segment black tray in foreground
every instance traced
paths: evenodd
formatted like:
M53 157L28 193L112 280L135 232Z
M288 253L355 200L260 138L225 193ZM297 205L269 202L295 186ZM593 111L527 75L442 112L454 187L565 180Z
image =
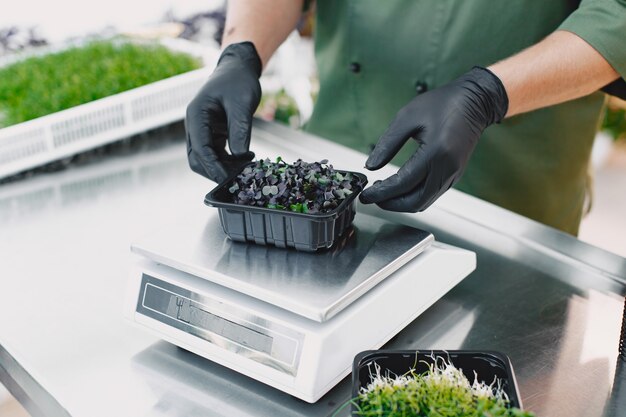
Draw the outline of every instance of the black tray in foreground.
M372 350L359 353L354 359L352 377L352 398L356 398L361 388L366 386L370 381L370 369L375 362L380 366L382 376L388 371L396 375L402 375L414 368L417 374L428 371L428 364L432 364L436 358L443 358L453 364L456 368L461 369L470 382L474 381L474 371L479 380L489 384L496 378L501 381L501 387L507 395L512 407L522 408L521 402L511 362L507 356L501 353L493 351L435 350ZM357 412L354 404L351 412Z

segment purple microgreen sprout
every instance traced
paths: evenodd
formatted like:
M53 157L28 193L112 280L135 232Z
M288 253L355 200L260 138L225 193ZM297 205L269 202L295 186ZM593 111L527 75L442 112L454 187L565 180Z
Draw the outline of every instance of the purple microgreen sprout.
M309 214L324 213L335 209L358 188L363 186L360 179L350 173L338 173L326 159L319 162L308 163L299 159L292 164L288 164L279 156L274 163L270 159L259 160L244 168L228 188L234 203Z

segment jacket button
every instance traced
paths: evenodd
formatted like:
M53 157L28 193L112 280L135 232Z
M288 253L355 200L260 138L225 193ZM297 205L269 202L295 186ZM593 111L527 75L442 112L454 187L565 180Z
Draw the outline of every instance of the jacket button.
M349 66L349 70L354 73L359 73L361 69L361 65L357 62L351 62Z
M418 95L424 93L428 90L428 87L426 83L421 81L417 81L415 85L415 90Z

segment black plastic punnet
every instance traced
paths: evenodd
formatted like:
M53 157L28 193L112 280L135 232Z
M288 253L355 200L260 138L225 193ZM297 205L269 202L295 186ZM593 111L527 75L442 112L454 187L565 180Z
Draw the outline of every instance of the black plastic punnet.
M276 209L236 204L232 202L232 195L227 191L237 175L233 176L219 185L205 196L205 205L218 208L221 224L225 233L234 241L247 242L253 242L263 245L274 245L281 248L292 247L298 250L312 252L322 248L330 248L335 242L351 225L356 213L355 206L356 198L367 182L367 178L362 173L350 172L354 176L358 177L362 184L360 189L355 189L353 193L341 202L338 207L329 212L316 214L308 214ZM346 175L348 171L337 171Z
M457 368L461 370L472 384L476 373L478 380L490 384L497 378L501 383L501 387L507 395L512 407L522 408L521 402L511 362L507 356L496 351L430 350L417 351L413 350L372 350L359 353L354 359L352 377L352 398L356 398L360 391L361 387L366 387L370 380L370 369L374 373L374 362L381 367L381 375L402 375L413 369L419 374L428 371L428 364L434 363L437 358L442 358L451 363ZM352 405L353 415L357 411L356 406Z

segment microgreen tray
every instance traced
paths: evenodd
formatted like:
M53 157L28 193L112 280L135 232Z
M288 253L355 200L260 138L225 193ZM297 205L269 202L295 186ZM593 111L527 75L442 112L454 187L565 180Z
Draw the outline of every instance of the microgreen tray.
M512 366L508 357L501 353L492 351L436 350L371 350L359 353L354 359L352 377L352 398L357 398L362 388L367 386L371 381L371 373L375 371L376 365L380 367L380 375L402 376L412 371L417 374L421 374L427 371L430 364L443 360L453 365L463 373L471 383L475 379L490 384L496 380L500 382L500 387L508 398L510 407L522 408L516 381ZM352 412L356 417L357 408L353 402Z
M330 248L343 234L351 225L356 213L355 205L357 196L368 181L362 173L349 172L360 180L361 186L341 202L335 209L322 213L304 213L285 210L245 205L233 203L229 188L238 174L224 181L206 195L205 200L206 205L218 208L220 220L224 233L234 241L245 242L252 242L263 245L272 245L282 248L292 247L298 250L312 252L322 248ZM337 171L346 175L349 171Z

